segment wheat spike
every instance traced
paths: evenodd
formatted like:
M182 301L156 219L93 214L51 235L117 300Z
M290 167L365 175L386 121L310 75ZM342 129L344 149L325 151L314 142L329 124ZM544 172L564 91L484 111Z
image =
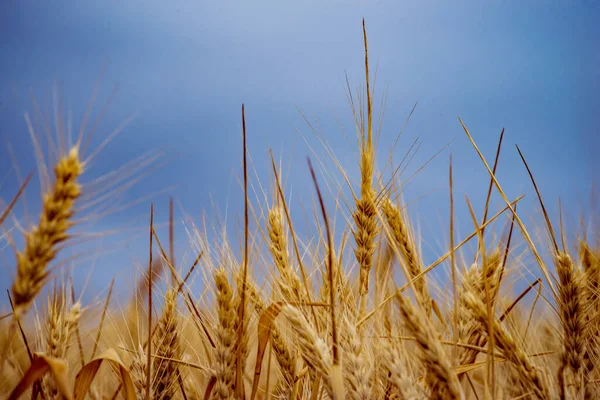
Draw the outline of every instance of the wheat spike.
M583 268L583 282L584 298L583 300L585 316L585 341L587 345L583 355L585 366L585 371L584 378L586 382L585 389L585 398L588 399L596 398L597 390L592 382L596 373L595 362L599 359L600 353L600 347L597 336L600 318L600 252L592 250L587 242L582 241L580 245L580 257Z
M417 247L414 239L414 235L411 229L407 219L402 213L399 208L387 198L383 205L383 213L391 231L395 244L398 248L402 258L401 262L405 264L406 268L410 275L406 278L411 280L420 275L422 271L421 261L420 261ZM415 287L419 301L429 318L431 315L431 300L428 289L425 276L413 282Z
M581 274L579 269L576 269L568 254L560 251L555 257L556 270L560 280L560 283L558 292L560 297L559 304L563 328L563 351L559 376L570 370L571 377L575 382L574 390L577 394L581 389L582 385L580 372L583 364L584 340L584 323L582 297L583 293L581 285ZM562 376L560 381L563 381Z
M332 359L327 345L317 334L317 333L304 316L296 307L290 306L285 306L281 312L287 319L296 335L298 346L303 359L311 370L320 378L329 397L333 400L333 385L331 377L332 367Z
M370 388L371 369L367 361L368 355L364 353L362 343L355 326L346 319L344 319L342 325L342 337L341 344L343 352L343 361L344 383L346 387L347 398L355 400L367 400L371 398L371 386Z
M217 292L218 316L218 324L216 334L216 346L215 350L216 360L215 368L216 376L216 381L215 386L212 392L212 399L217 399L222 400L234 398L235 370L235 332L234 325L235 313L232 301L232 290L228 280L227 275L224 269L218 269L215 273L215 281Z
M493 304L496 298L498 291L502 259L500 251L497 250L484 259L485 264L480 267L475 264L464 274L462 281L462 287L458 294L458 305L456 309L457 336L460 343L480 347L484 345L487 339L485 332L467 305L465 298L466 293L470 292L482 299L486 299L488 294L491 303ZM458 355L458 365L464 365L471 364L475 361L479 351L471 348L460 347ZM486 296L486 284L489 291Z
M415 338L420 349L421 359L427 371L426 381L431 391L431 399L461 399L461 391L457 377L451 365L431 324L423 315L418 313L408 300L399 295L397 297L400 310L408 329Z
M173 398L177 385L177 366L172 360L178 359L181 351L178 329L177 302L177 294L175 289L169 289L166 294L164 308L161 316L158 322L155 347L157 356L154 360L154 383L155 387L154 392L157 399L166 400Z
M46 354L52 357L62 359L66 358L70 343L75 331L81 312L81 307L80 303L75 303L70 310L66 310L65 297L60 295L48 300L48 313L46 323ZM42 380L42 388L43 396L47 399L60 399L59 393L54 381L47 373Z
M504 327L498 323L497 319L493 316L488 316L485 305L481 299L471 291L465 292L465 303L472 311L473 315L487 331L490 320L493 328L495 343L505 357L516 369L520 378L529 390L539 399L550 399L550 394L547 385L533 365L526 354Z
M372 103L369 73L368 46L365 24L363 19L363 34L365 54L365 73L367 104L367 124L366 129L362 120L359 128L361 132L360 143L360 159L361 183L360 197L356 199L356 211L352 214L356 227L353 233L356 244L355 255L360 267L359 279L361 300L359 315L363 314L366 307L366 298L369 288L369 279L375 248L375 239L378 233L377 214L375 200L376 196L373 187L373 179L375 156L373 141L373 126Z
M290 266L287 243L287 239L284 228L282 211L280 207L276 206L269 209L268 216L269 249L276 267L281 277L278 281L279 288L285 300L296 302L304 301L306 297L302 291L300 280Z
M419 392L416 386L416 382L406 373L406 366L401 355L397 347L392 345L388 341L384 341L381 347L382 365L388 373L387 381L393 389L394 389L399 400L412 400L424 398L424 394Z
M81 194L80 185L76 182L83 171L83 166L80 160L77 147L73 147L68 154L59 160L55 167L55 182L51 191L43 196L42 213L38 225L25 235L25 246L22 252L17 252L17 274L12 287L12 292L14 304L14 316L16 320L27 311L32 301L40 291L48 274L47 266L55 257L58 249L58 245L68 239L67 231L72 224L71 219L74 213L73 207L75 201Z
M273 349L284 379L277 387L276 392L279 396L287 397L294 381L296 370L296 359L285 340L278 325L274 321L270 334L270 342ZM253 304L256 311L259 316L263 314L267 309L266 305L261 298L253 281L249 280L247 283L247 292L250 300Z
M146 367L147 363L147 356L141 344L139 344L137 351L135 351L129 370L131 374L132 380L135 388L136 396L139 400L145 398L146 390L149 384L147 381ZM152 377L153 369L151 364L151 372L150 376ZM152 399L152 392L151 397Z

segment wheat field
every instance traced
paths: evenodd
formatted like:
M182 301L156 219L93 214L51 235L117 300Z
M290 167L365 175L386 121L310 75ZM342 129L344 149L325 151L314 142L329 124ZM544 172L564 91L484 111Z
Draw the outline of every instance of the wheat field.
M562 226L554 228L536 185L543 218L535 223L547 232L543 244L529 231L516 207L522 197L508 199L495 175L502 138L495 159L485 159L463 120L459 121L489 177L489 184L476 195L487 194L482 218L471 208L474 230L468 237L450 236L450 247L428 266L423 260L421 239L408 214L396 165L385 164L386 157L375 144L372 79L364 21L365 90L350 100L356 123L360 186L354 186L328 148L352 196L332 203L318 163L299 164L313 180L315 236L303 237L295 228L281 170L273 157L271 176L264 177L263 196L253 197L250 186L246 130L242 106L244 216L241 232L211 240L202 224L189 226L194 262L176 265L172 252L172 238L159 237L154 226L152 207L147 228L149 260L133 294L125 304L112 299L112 284L101 304L83 304L72 294L72 283L56 274L57 255L75 239L70 233L77 221L78 211L98 193L86 193L85 176L96 149L87 149L85 132L67 141L64 123L56 123L57 156L38 163L45 183L39 220L24 233L24 245L17 252L10 295L12 312L0 316L0 390L2 398L63 399L447 399L598 399L600 351L597 335L600 325L600 249L598 238L578 232L576 242L568 242ZM0 212L0 225L8 223L11 210L28 188L29 179ZM431 273L438 268L448 270L451 282L441 282ZM503 199L502 207L494 209L489 202L493 191ZM198 291L190 283L201 270L204 290ZM475 257L461 252L467 242L476 246ZM532 280L522 272L525 268L537 276ZM239 250L233 236L243 238ZM386 179L380 168L393 172ZM256 274L258 263L267 273ZM525 291L514 291L519 282ZM515 250L517 239L524 245Z

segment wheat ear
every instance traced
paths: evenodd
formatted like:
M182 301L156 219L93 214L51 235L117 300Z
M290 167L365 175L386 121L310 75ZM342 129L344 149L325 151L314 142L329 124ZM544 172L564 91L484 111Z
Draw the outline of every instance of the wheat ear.
M426 381L431 391L431 399L457 399L461 398L461 393L459 383L455 372L429 320L417 312L407 299L399 295L396 297L398 301L400 310L405 322L407 328L415 338L418 345L421 350L421 359L426 369Z
M55 182L51 191L43 196L42 213L38 225L25 235L25 246L22 252L17 252L17 274L12 287L12 292L14 304L14 319L17 319L28 310L32 301L40 291L48 274L47 266L55 257L58 250L58 245L68 239L67 230L72 226L73 208L75 200L80 196L81 190L77 181L83 170L83 165L79 158L78 147L73 147L66 156L62 157L55 166Z
M402 257L400 261L404 263L410 275L407 279L412 280L421 274L422 269L417 247L415 242L413 233L406 217L402 214L401 210L388 199L384 202L383 209L383 214L390 228L395 243ZM428 290L425 275L413 282L417 293L418 299L429 318L431 315L431 299Z
M361 189L360 198L356 198L356 211L352 214L356 227L353 233L356 244L355 255L360 267L359 281L360 285L360 315L364 314L366 306L366 298L369 288L369 276L372 265L373 256L375 249L375 239L377 235L377 214L375 200L375 193L372 186L375 154L373 144L372 113L372 101L369 74L368 51L368 45L365 24L363 19L363 33L365 53L365 70L367 102L367 125L365 133L364 121L360 128L362 132L360 147L361 161L360 165L361 177Z
M498 321L494 316L488 316L485 304L473 291L467 291L464 296L465 302L481 325L486 331L491 324L493 329L495 344L502 352L504 356L515 368L518 372L518 375L535 397L539 399L549 399L550 397L546 383L539 374L531 362L526 354L509 333Z
M215 274L215 281L217 292L218 316L218 324L215 337L216 341L215 353L216 357L215 371L216 375L216 382L212 394L212 399L217 400L234 399L235 371L235 334L234 325L235 313L232 301L232 289L229 283L225 269L218 269Z
M584 283L585 325L585 337L587 345L584 352L585 373L584 376L586 382L585 389L585 399L597 398L596 394L597 390L591 382L594 378L595 370L596 370L594 361L598 359L598 350L600 347L598 344L597 333L600 326L599 322L600 312L600 252L592 250L588 244L582 241L580 248L580 257L583 268L584 279Z
M48 313L46 327L46 354L52 357L64 359L66 357L69 346L77 325L81 312L81 305L77 302L67 311L63 295L57 299L55 295L54 299L48 301ZM59 393L52 377L47 373L42 380L42 388L43 394L46 399L60 399Z
M290 266L287 243L287 238L284 229L282 211L280 207L276 206L269 209L268 216L269 249L276 267L281 277L278 283L279 288L285 300L292 302L300 302L305 300L301 287L300 280Z
M132 380L135 388L136 396L139 400L145 398L146 389L149 384L147 380L147 367L146 369L147 361L147 355L140 343L137 350L134 354L129 370L131 374ZM153 371L151 367L151 376ZM151 396L152 399L152 393Z
M465 300L465 294L471 292L480 298L486 299L486 285L488 290L489 299L492 304L494 303L497 295L500 282L500 274L502 262L501 252L496 251L484 259L486 264L480 267L476 264L471 267L464 275L462 281L462 287L458 295L458 305L456 309L456 318L458 341L464 344L480 347L484 345L487 340L485 333L481 325L476 318L474 319L472 313ZM475 361L479 351L471 348L460 347L458 357L458 365L464 365L471 364Z
M354 400L367 400L371 398L371 389L370 385L371 377L371 369L367 361L367 356L363 351L363 347L361 340L355 327L346 317L342 321L342 337L341 344L343 352L343 376L346 389L347 398Z
M388 373L387 381L395 390L397 398L400 400L412 400L425 397L418 392L416 385L417 383L408 375L406 366L397 347L392 345L389 341L384 341L381 346L382 366Z
M173 289L169 289L166 294L165 298L165 302L162 314L158 322L155 347L157 356L154 360L155 382L154 381L155 388L154 392L157 398L167 400L173 398L177 387L177 365L173 360L178 359L181 350L178 329L177 302L177 292Z
M285 397L289 396L289 392L294 382L296 370L296 358L284 339L279 327L274 321L270 333L270 342L273 349L284 379L282 383L277 386L276 393L281 396ZM253 281L248 279L247 287L249 299L253 304L257 314L262 315L268 308L261 298Z
M305 317L296 307L290 306L285 306L281 312L289 322L295 334L301 355L308 366L322 381L329 398L334 399L333 385L331 377L332 365L332 361L327 344L321 339Z
M569 255L563 252L559 252L555 257L555 263L560 282L558 293L560 297L559 302L559 309L561 316L563 328L563 351L559 375L561 375L569 369L575 382L575 391L580 392L582 385L580 372L583 364L584 342L584 329L585 323L583 313L581 278L580 270L576 269ZM564 382L562 378L558 382ZM561 383L561 391L564 387Z

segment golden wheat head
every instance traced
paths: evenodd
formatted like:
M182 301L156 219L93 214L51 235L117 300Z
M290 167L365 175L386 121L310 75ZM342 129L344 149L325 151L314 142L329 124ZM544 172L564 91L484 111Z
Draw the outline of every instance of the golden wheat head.
M60 159L54 168L55 180L54 185L49 192L44 195L43 199L42 212L38 225L32 228L25 236L25 246L22 252L17 252L17 274L12 287L12 293L14 304L14 314L16 319L26 312L32 301L40 291L48 275L48 265L56 256L59 245L68 239L68 230L72 224L71 220L74 213L74 203L81 193L80 186L77 181L83 170L83 165L79 158L78 147L73 147L68 154Z

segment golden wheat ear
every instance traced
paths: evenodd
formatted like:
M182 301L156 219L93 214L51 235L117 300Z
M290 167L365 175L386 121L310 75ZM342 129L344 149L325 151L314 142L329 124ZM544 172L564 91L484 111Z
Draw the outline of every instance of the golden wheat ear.
M460 399L464 397L460 387L459 382L450 360L443 348L437 334L430 321L422 314L406 299L402 295L398 294L396 298L399 306L400 312L403 318L408 331L414 336L421 351L420 354L421 361L426 370L426 375L425 380L431 391L431 399Z
M14 304L14 317L17 321L29 308L33 300L40 291L48 275L48 265L56 256L59 246L69 238L67 231L72 225L72 218L74 214L74 203L81 193L78 179L83 172L83 166L79 158L78 148L73 147L68 154L59 160L54 169L55 179L52 189L43 196L42 213L38 224L25 234L25 245L23 250L17 253L17 274L12 286L12 292Z
M563 397L579 396L583 387L581 370L584 364L585 338L584 339L585 320L583 311L585 307L583 302L584 298L582 271L576 267L567 253L559 252L554 256L557 273L560 279L559 292L559 310L563 327L563 347L561 357L561 365L559 369L559 389ZM573 385L565 386L566 376Z
M405 264L406 270L411 275L406 277L409 280L417 279L414 283L418 299L426 313L428 318L431 316L431 300L425 276L418 279L422 271L422 264L419 255L414 233L408 219L399 206L393 203L389 199L385 199L382 207L384 216L391 230L392 244L397 247L402 258L399 261Z
M11 288L14 310L9 337L13 337L16 330L17 322L27 313L35 299L42 290L51 272L51 268L60 266L57 261L60 250L67 246L73 246L85 237L86 233L71 233L73 227L89 220L93 217L98 218L104 215L97 210L89 210L96 205L105 203L112 196L127 189L141 178L134 175L146 168L157 158L147 158L127 170L122 168L84 184L81 179L91 162L105 145L124 129L125 124L112 131L99 145L95 145L90 155L85 154L91 138L97 129L106 107L92 120L89 129L87 128L98 87L97 86L86 110L77 138L73 138L70 115L64 113L61 93L55 87L53 99L53 113L43 112L33 97L33 115L25 114L25 120L32 142L36 160L42 195L40 219L24 233L24 247L16 252L16 272ZM0 369L4 362L7 345L0 352ZM53 115L55 121L48 121L46 115ZM55 127L55 132L51 132L51 126ZM94 234L88 237L98 236Z
M11 289L14 306L13 318L9 331L12 335L20 318L27 312L35 298L41 290L49 274L48 266L55 258L60 247L69 237L67 232L73 223L74 205L81 192L78 180L84 169L79 157L78 147L74 147L58 161L54 168L55 180L51 189L43 195L42 212L38 224L25 234L25 245L22 251L17 252L17 272ZM0 371L4 362L7 350L5 347L0 358Z
M76 333L78 322L82 311L80 302L74 302L69 309L67 306L66 293L64 287L58 291L55 289L53 297L48 299L45 329L45 355L59 359L66 360L69 348ZM59 390L54 379L48 373L42 378L41 385L41 392L44 398L51 399L59 399Z
M81 178L90 163L103 147L123 129L125 124L111 132L101 144L95 147L91 155L86 155L88 145L97 128L110 100L105 105L97 116L92 121L90 116L100 84L100 78L91 97L81 124L77 138L73 141L70 112L65 119L62 93L55 85L53 93L53 123L56 132L51 133L49 128L52 124L45 116L34 96L33 100L33 115L25 114L25 119L36 157L42 193L42 208L39 221L25 233L24 248L16 254L16 274L12 287L12 293L15 310L14 315L17 319L27 312L33 300L41 290L49 273L49 264L55 260L60 249L64 247L67 241L72 244L73 240L68 230L83 220L75 221L75 215L92 206L98 199L88 197L100 193L106 196L108 188L112 194L126 186L131 182L123 183L123 176L109 180L119 182L124 186L115 188L113 183L100 185L110 174L85 185L81 182ZM103 192L99 192L99 186L103 186ZM91 128L87 129L91 119Z
M356 243L355 256L360 267L359 279L360 285L360 296L359 313L362 317L365 313L367 297L369 289L369 277L372 265L373 257L376 248L375 241L379 230L375 200L375 193L373 189L373 179L375 155L373 144L372 119L372 101L369 75L368 46L365 23L363 19L363 34L365 54L365 69L367 104L367 124L366 131L363 122L359 128L362 134L360 138L360 157L361 185L360 198L356 197L356 211L352 214L356 227L352 233Z
M235 312L232 299L232 289L228 280L227 275L224 269L218 269L215 273L214 277L217 294L218 316L218 324L216 335L215 360L216 358L215 369L216 382L213 391L212 399L229 399L234 397L235 375L235 349L236 345L235 341L236 335L234 326Z
M488 314L483 300L477 294L472 291L466 291L464 297L465 303L474 317L483 329L490 335L490 331L494 336L495 345L501 352L505 358L515 369L518 375L520 382L524 387L534 398L543 399L549 399L551 393L546 380L540 370L534 366L530 358L525 352L522 347L505 327L501 325L496 317Z
M156 353L158 356L154 360L155 381L153 391L156 397L161 399L168 400L174 397L177 388L176 383L178 372L176 364L173 360L179 359L182 351L178 329L179 322L177 306L177 292L173 289L169 289L166 294L165 299L165 303L162 314L158 322L158 326L156 336Z

